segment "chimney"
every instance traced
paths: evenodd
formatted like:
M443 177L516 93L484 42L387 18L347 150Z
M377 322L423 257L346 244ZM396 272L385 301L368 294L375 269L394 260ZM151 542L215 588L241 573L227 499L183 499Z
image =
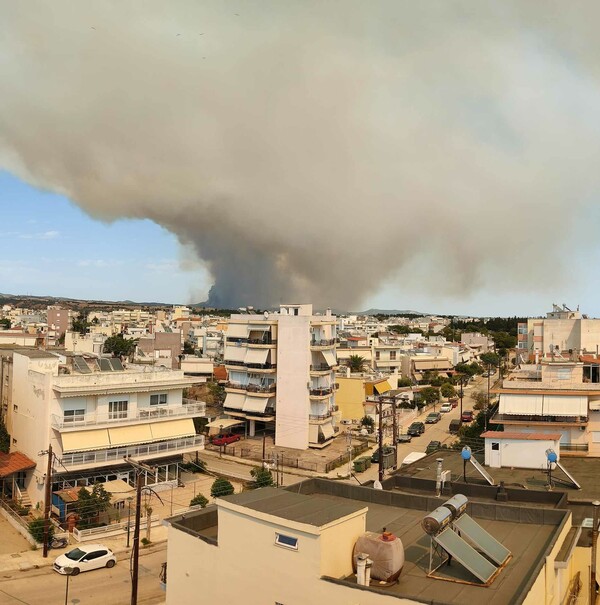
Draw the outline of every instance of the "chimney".
M357 584L363 586L368 586L370 581L370 570L372 563L369 559L367 553L359 553L357 556ZM367 564L369 568L368 571L368 579L367 576Z
M437 462L436 481L436 496L439 497L441 496L442 484L442 471L443 459L439 458L435 461Z

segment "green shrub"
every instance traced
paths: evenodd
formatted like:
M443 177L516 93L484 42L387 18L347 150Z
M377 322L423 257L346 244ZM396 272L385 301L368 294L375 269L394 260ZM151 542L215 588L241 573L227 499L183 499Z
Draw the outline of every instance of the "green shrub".
M270 470L266 468L258 467L254 467L250 472L254 480L250 483L250 487L253 489L262 487L273 486L274 484L273 476Z
M28 523L28 529L29 532L36 542L43 543L44 537L44 530L45 520L42 518L37 518ZM49 522L48 533L48 540L50 541L54 534L54 525Z
M234 488L232 484L226 479L222 478L217 478L213 483L211 487L211 496L214 498L218 497L222 497L230 495L234 493Z
M200 506L201 508L205 508L209 502L207 498L201 494L197 494L190 502L190 507L193 506Z

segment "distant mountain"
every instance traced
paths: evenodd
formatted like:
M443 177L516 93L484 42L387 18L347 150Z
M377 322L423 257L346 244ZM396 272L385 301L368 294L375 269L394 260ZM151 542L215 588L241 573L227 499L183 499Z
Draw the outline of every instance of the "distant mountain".
M430 313L425 313L420 311L408 310L396 310L382 309L372 308L365 311L359 312L355 314L364 315L375 315L379 314L386 315L399 315L397 316L406 315L413 315L421 317L425 316L434 315Z

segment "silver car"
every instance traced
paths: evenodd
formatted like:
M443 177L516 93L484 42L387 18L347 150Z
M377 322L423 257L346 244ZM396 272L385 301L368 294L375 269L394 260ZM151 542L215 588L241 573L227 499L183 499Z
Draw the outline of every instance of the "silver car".
M116 558L113 552L106 546L99 544L93 544L89 545L81 545L58 557L54 562L53 569L61 574L66 575L65 568L72 568L71 575L76 575L82 572L105 567L112 568L116 563Z

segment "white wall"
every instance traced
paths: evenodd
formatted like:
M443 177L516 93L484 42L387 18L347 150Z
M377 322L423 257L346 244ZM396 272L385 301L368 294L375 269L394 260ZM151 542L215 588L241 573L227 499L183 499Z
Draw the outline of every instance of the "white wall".
M545 469L547 465L547 460L545 451L552 448L560 459L559 442L550 439L546 440L522 440L485 438L485 459L486 465L492 468L520 468ZM499 451L500 455L496 456L497 452L492 451L492 443L499 443L500 447Z

